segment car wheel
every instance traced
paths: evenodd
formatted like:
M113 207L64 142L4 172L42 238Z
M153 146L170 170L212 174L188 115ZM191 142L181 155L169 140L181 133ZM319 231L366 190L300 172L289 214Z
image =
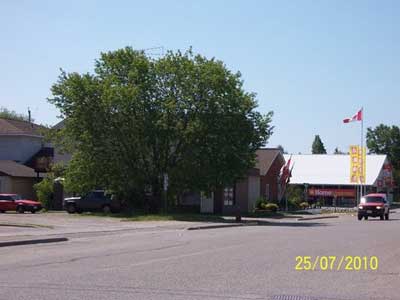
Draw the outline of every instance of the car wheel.
M380 215L380 220L384 220L384 215L382 215L384 214Z
M367 220L368 220L368 216L365 216L364 219Z
M358 215L358 220L362 220L362 216L360 215Z
M17 212L21 214L23 214L25 211L24 207L21 205L20 204L17 208Z
M31 210L31 213L34 214L36 213L36 210L32 209L34 210Z
M0 213L5 213L5 211L4 210L0 210Z
M385 220L389 220L389 213L388 213L386 214L385 215Z
M76 208L74 204L69 204L67 207L67 212L71 214L75 213L76 212Z
M102 209L103 213L108 214L111 212L111 207L108 205L104 205Z

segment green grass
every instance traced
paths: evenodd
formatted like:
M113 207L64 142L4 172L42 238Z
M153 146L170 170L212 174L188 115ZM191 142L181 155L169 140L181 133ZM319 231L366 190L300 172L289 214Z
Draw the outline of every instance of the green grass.
M133 221L137 222L156 221L176 221L199 222L211 222L230 223L235 221L234 215L226 215L225 217L230 217L229 219L225 219L222 215L207 214L203 214L196 212L186 212L179 209L171 209L172 212L155 214L147 214L142 211L138 210L134 212L126 213L106 214L99 212L87 212L80 214L75 214L75 216L82 216L105 217L118 218L122 221ZM243 213L241 217L256 218L271 218L275 219L292 218L296 218L300 215L309 215L310 213L305 211L289 212L256 211L252 213Z
M92 213L87 212L80 214L75 214L78 216L83 216L106 217L119 218L123 221L134 221L138 222L153 221L177 221L200 222L230 222L229 220L225 220L222 216L218 215L205 214L195 213L180 213L174 212L168 213L150 214L146 214L142 212L138 211L131 213L125 213L107 214L94 212Z

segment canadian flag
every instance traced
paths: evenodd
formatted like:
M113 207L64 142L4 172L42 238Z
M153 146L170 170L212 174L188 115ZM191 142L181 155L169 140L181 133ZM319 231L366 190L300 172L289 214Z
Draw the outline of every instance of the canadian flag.
M347 123L355 121L361 121L363 117L362 114L362 109L360 110L353 116L349 118L344 119L343 122L343 123Z

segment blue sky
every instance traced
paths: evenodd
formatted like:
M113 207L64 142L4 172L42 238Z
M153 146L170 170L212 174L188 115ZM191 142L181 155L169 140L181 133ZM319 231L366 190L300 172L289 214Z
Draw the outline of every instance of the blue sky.
M166 49L184 50L192 46L194 51L224 61L229 68L242 73L246 90L256 92L261 112L274 111L273 123L275 130L268 146L283 145L287 151L295 153L309 153L315 135L320 134L329 154L337 147L345 151L350 144L358 143L360 139L359 123L342 124L342 119L353 115L362 105L365 110L365 127L375 126L381 123L399 126L400 100L400 1L338 1L182 1L44 1L2 0L0 4L1 45L0 50L1 67L0 78L0 105L24 114L29 106L37 123L56 124L58 112L45 100L50 96L49 88L57 79L60 67L67 71L88 72L93 70L94 59L98 57L100 52L117 49L128 45L138 49L162 46Z

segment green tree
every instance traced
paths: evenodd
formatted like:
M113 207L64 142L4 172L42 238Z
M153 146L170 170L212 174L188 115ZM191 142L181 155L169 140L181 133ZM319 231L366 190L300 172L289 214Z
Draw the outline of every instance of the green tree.
M57 164L53 164L55 165L52 165L50 170L47 174L45 178L44 178L33 186L36 192L38 198L42 205L45 210L49 210L50 209L52 204L51 201L53 199L54 195L54 180L63 175L65 167L63 165Z
M345 154L345 152L341 151L337 146L334 150L334 153L332 154L339 155Z
M325 154L327 153L323 143L319 135L316 135L314 140L312 144L312 154Z
M24 121L29 121L29 116L22 114L20 114L12 110L10 110L4 107L0 107L0 118L15 120ZM31 119L32 122L35 120Z
M370 153L383 154L387 155L389 160L393 166L394 170L394 177L396 182L399 183L400 181L400 127L393 125L394 126L389 126L381 124L376 127L367 129L367 146Z
M112 52L102 53L100 59L96 61L94 74L62 73L52 88L53 97L48 100L59 109L65 120L65 127L53 134L61 147L74 154L66 172L66 185L68 189L80 192L98 187L107 188L120 194L124 197L141 196L150 187L158 199L162 193L164 175L168 173L170 194L178 194L186 189L212 191L219 187L232 183L254 165L256 150L267 142L272 132L271 120L272 112L263 115L256 111L257 105L255 94L244 91L240 73L233 73L220 61L193 54L190 50L186 52L169 52L161 58L153 59L140 52L129 47Z
M280 150L282 154L288 154L287 150L286 152L283 146L282 145L278 145L277 148L278 149Z

